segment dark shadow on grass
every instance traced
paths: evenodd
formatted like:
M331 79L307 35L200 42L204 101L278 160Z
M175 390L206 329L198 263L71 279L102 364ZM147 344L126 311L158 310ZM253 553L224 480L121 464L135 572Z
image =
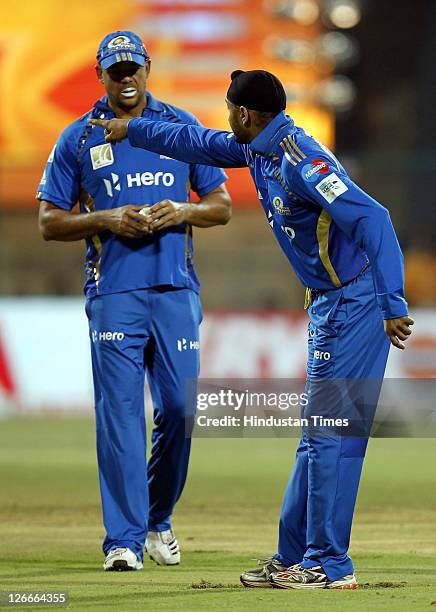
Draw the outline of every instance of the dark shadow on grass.
M214 583L202 579L198 582L194 582L187 588L201 590L210 589L231 590L245 588L240 584L230 584Z
M385 581L386 582L368 583L360 583L359 586L360 589L371 589L390 588L388 589L395 588L403 588L407 586L409 586L407 582L396 582L398 583Z
M180 588L176 590L152 591L149 584L144 584L144 589L143 593L123 593L118 595L110 594L110 601L111 605L119 603L119 610L127 610L127 602L139 601L143 599L144 603L148 603L152 600L181 597L185 598L191 596L197 597L197 593L203 596L222 593L230 593L239 591L239 587L235 588L227 588L196 591L189 588L186 590L180 590ZM104 604L105 599L105 595L85 597L85 596L74 597L70 595L70 605L73 606L97 604ZM207 609L207 603L204 608Z
M391 574L406 573L417 574L436 575L436 568L427 568L415 567L409 568L404 567L388 568L385 567L381 568L379 567L375 568L369 567L365 567L361 570L366 573L387 574Z

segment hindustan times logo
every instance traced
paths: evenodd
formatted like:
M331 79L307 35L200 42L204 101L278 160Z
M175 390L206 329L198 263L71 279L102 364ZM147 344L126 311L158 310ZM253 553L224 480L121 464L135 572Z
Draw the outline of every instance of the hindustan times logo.
M186 338L182 338L177 340L177 349L180 353L181 352L188 350L199 350L200 346L200 342L197 340L187 340Z

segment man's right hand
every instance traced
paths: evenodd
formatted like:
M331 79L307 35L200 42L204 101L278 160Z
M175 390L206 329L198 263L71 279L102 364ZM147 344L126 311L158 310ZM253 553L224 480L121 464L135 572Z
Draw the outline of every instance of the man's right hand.
M140 238L153 233L147 217L139 213L143 206L126 205L121 207L107 210L107 229L117 235L130 238Z
M93 125L103 127L105 131L105 141L114 144L121 141L127 137L127 131L129 119L124 119L116 118L108 120L94 119L88 119L88 122Z

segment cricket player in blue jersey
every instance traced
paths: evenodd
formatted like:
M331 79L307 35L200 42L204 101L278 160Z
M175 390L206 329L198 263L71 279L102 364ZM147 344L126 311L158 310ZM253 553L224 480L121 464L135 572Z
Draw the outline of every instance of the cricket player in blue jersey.
M363 401L365 424L372 420L391 343L402 350L413 325L404 296L403 257L387 210L354 183L334 155L285 115L286 98L282 83L267 71L239 71L232 72L227 98L231 133L190 125L177 125L142 118L108 121L94 120L91 124L106 129L106 142L118 142L127 137L131 145L177 158L213 166L249 168L268 222L279 244L300 279L307 288L307 303L309 316L308 363L307 367L309 402L313 415L329 400L319 396L319 381L362 380L373 390L370 402ZM259 560L261 567L242 573L241 580L245 586L302 589L322 588L353 589L357 587L353 564L348 554L352 519L368 435L340 435L304 428L293 471L285 495L280 519L278 553L271 558Z
M85 294L90 333L95 397L98 463L103 515L106 534L103 544L105 570L133 570L142 568L144 543L150 557L162 566L180 563L180 549L171 526L171 515L184 487L190 451L190 440L185 435L185 416L191 416L195 407L185 403L185 379L197 379L199 368L199 327L202 315L199 297L199 284L193 264L192 226L207 227L225 223L230 219L231 205L224 183L227 178L221 169L186 162L132 147L127 141L115 147L105 141L103 130L90 125L88 118L139 117L175 124L199 124L191 114L154 98L146 89L151 60L140 39L131 31L108 33L98 48L96 72L107 93L92 109L63 132L49 158L37 195L40 202L40 229L45 239L67 241L85 239L87 246ZM144 407L144 380L146 372L155 410L151 455L147 467ZM189 203L190 189L200 195L199 203ZM81 214L71 213L78 201Z

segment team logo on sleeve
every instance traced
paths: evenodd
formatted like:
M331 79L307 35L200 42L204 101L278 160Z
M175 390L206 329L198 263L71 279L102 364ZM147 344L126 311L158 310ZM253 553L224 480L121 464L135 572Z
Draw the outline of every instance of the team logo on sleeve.
M328 164L325 160L319 159L314 159L310 164L306 164L303 168L303 178L307 181L311 182L315 182L321 178L329 172L330 168Z
M315 186L316 189L323 197L328 203L333 203L336 198L347 191L348 187L344 183L335 173L331 173Z
M114 163L113 150L110 142L90 148L90 153L93 170L97 170L103 167L108 166Z

